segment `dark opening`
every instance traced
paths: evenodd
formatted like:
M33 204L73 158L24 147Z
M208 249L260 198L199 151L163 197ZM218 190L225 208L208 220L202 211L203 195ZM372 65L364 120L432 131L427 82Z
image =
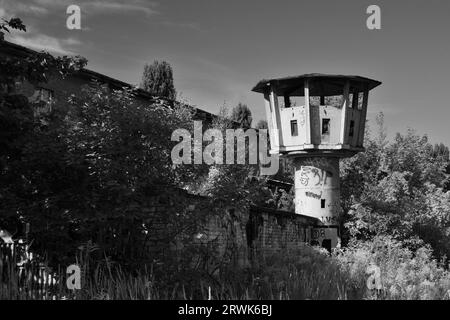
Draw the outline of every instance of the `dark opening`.
M352 137L354 136L354 127L355 123L354 120L352 120L350 121L349 136Z
M325 208L325 202L326 200L325 199L321 199L321 208Z
M331 246L332 244L331 239L324 239L322 242L322 247L326 249L327 249L328 252L331 252L331 248L332 250Z
M325 118L323 119L322 120L322 135L329 135L330 133L330 119Z
M284 98L284 107L286 108L290 108L291 106L290 97L287 95L285 95Z
M319 246L320 244L318 240L312 240L310 244L312 245L310 246Z
M291 120L291 135L294 136L298 136L298 131L297 120Z

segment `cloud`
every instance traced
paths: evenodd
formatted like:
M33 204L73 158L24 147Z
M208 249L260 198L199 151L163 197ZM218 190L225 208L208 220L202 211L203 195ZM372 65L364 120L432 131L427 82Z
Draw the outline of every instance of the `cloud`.
M0 2L0 16L10 18L10 16L15 16L25 14L40 15L44 15L48 13L48 9L44 7L34 4L33 2L29 3L22 3L19 1L13 1L15 2L2 0Z
M66 55L72 55L74 54L70 48L72 46L80 45L80 41L74 38L60 39L46 35L39 34L39 35L28 36L18 35L12 35L8 40L14 43L39 51L45 50L51 53Z
M48 9L41 7L32 5L28 7L28 10L35 14L40 15L44 15L48 13Z
M103 1L95 0L82 5L85 12L90 13L104 13L114 11L118 12L129 11L141 12L147 15L152 15L160 13L155 9L156 3L149 1L134 0L130 1Z
M204 32L205 30L201 28L199 24L194 22L185 22L187 23L181 22L177 22L165 20L166 21L161 22L161 23L163 26L180 28L185 29L189 29L201 32Z
M0 5L13 14L28 14L41 16L46 14L59 12L62 14L66 14L66 8L70 5L75 4L79 6L82 13L89 14L118 13L123 13L124 11L141 13L147 15L152 15L160 13L156 10L157 4L156 2L143 0L80 0L76 1L72 0L29 0L25 1L23 0L9 1L1 0Z

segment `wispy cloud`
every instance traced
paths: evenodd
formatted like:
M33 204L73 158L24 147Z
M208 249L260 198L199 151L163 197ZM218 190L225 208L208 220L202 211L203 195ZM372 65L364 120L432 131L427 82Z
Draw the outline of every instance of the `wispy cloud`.
M48 9L35 3L32 1L23 2L17 1L12 1L0 0L0 15L4 17L9 17L10 15L14 16L23 14L40 15L44 15L48 13Z
M52 53L64 55L72 55L75 53L70 49L75 46L80 45L80 41L74 38L60 39L50 36L41 34L27 35L19 35L15 34L6 39L17 44L39 51L43 50Z
M179 22L166 20L160 23L164 26L180 28L189 29L201 32L204 32L205 30L201 28L199 24L194 22Z
M90 1L83 5L84 9L87 13L104 13L114 11L118 12L129 11L139 12L143 13L147 15L152 15L160 13L156 9L157 4L155 2L138 0L124 1L101 1L98 0L94 1Z
M129 12L135 12L147 15L152 15L160 13L155 9L158 5L156 2L143 0L80 0L76 1L70 0L31 0L23 1L19 0L13 1L0 0L0 5L12 14L21 14L44 15L59 12L65 15L65 9L70 5L74 4L78 5L83 13L88 14L105 14Z

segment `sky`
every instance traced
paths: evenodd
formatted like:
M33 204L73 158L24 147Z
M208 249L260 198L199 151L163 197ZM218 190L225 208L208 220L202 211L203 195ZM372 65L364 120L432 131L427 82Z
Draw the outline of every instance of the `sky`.
M229 109L241 102L247 104L253 113L254 124L265 117L263 95L250 91L260 79L290 76L307 73L350 74L373 78L384 83L370 93L368 118L372 123L377 113L383 112L389 138L397 132L405 133L408 128L416 129L419 135L427 134L431 142L450 144L450 104L449 100L450 54L450 0L401 0L389 1L343 0L339 1L267 0L167 0L161 1L129 0L0 0L0 17L19 16L27 26L27 33L13 32L7 40L38 50L46 50L59 55L81 55L88 59L88 68L132 84L139 84L145 64L157 59L169 61L174 71L174 82L181 99L202 109L215 113L225 104ZM66 8L74 3L81 8L81 30L68 30ZM381 30L369 30L366 25L368 5L377 4L381 10Z

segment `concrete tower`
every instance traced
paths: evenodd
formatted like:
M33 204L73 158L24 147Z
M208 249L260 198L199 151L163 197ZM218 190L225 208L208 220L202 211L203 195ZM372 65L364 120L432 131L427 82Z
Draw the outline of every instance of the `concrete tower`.
M349 157L364 150L363 143L368 101L369 91L380 85L381 82L358 76L315 74L306 74L300 76L266 80L260 81L252 90L264 95L267 119L271 143L271 152L291 159L295 167L295 213L314 217L321 221L321 227L313 231L312 238L324 247L336 247L339 233L340 193L339 166L339 158Z

